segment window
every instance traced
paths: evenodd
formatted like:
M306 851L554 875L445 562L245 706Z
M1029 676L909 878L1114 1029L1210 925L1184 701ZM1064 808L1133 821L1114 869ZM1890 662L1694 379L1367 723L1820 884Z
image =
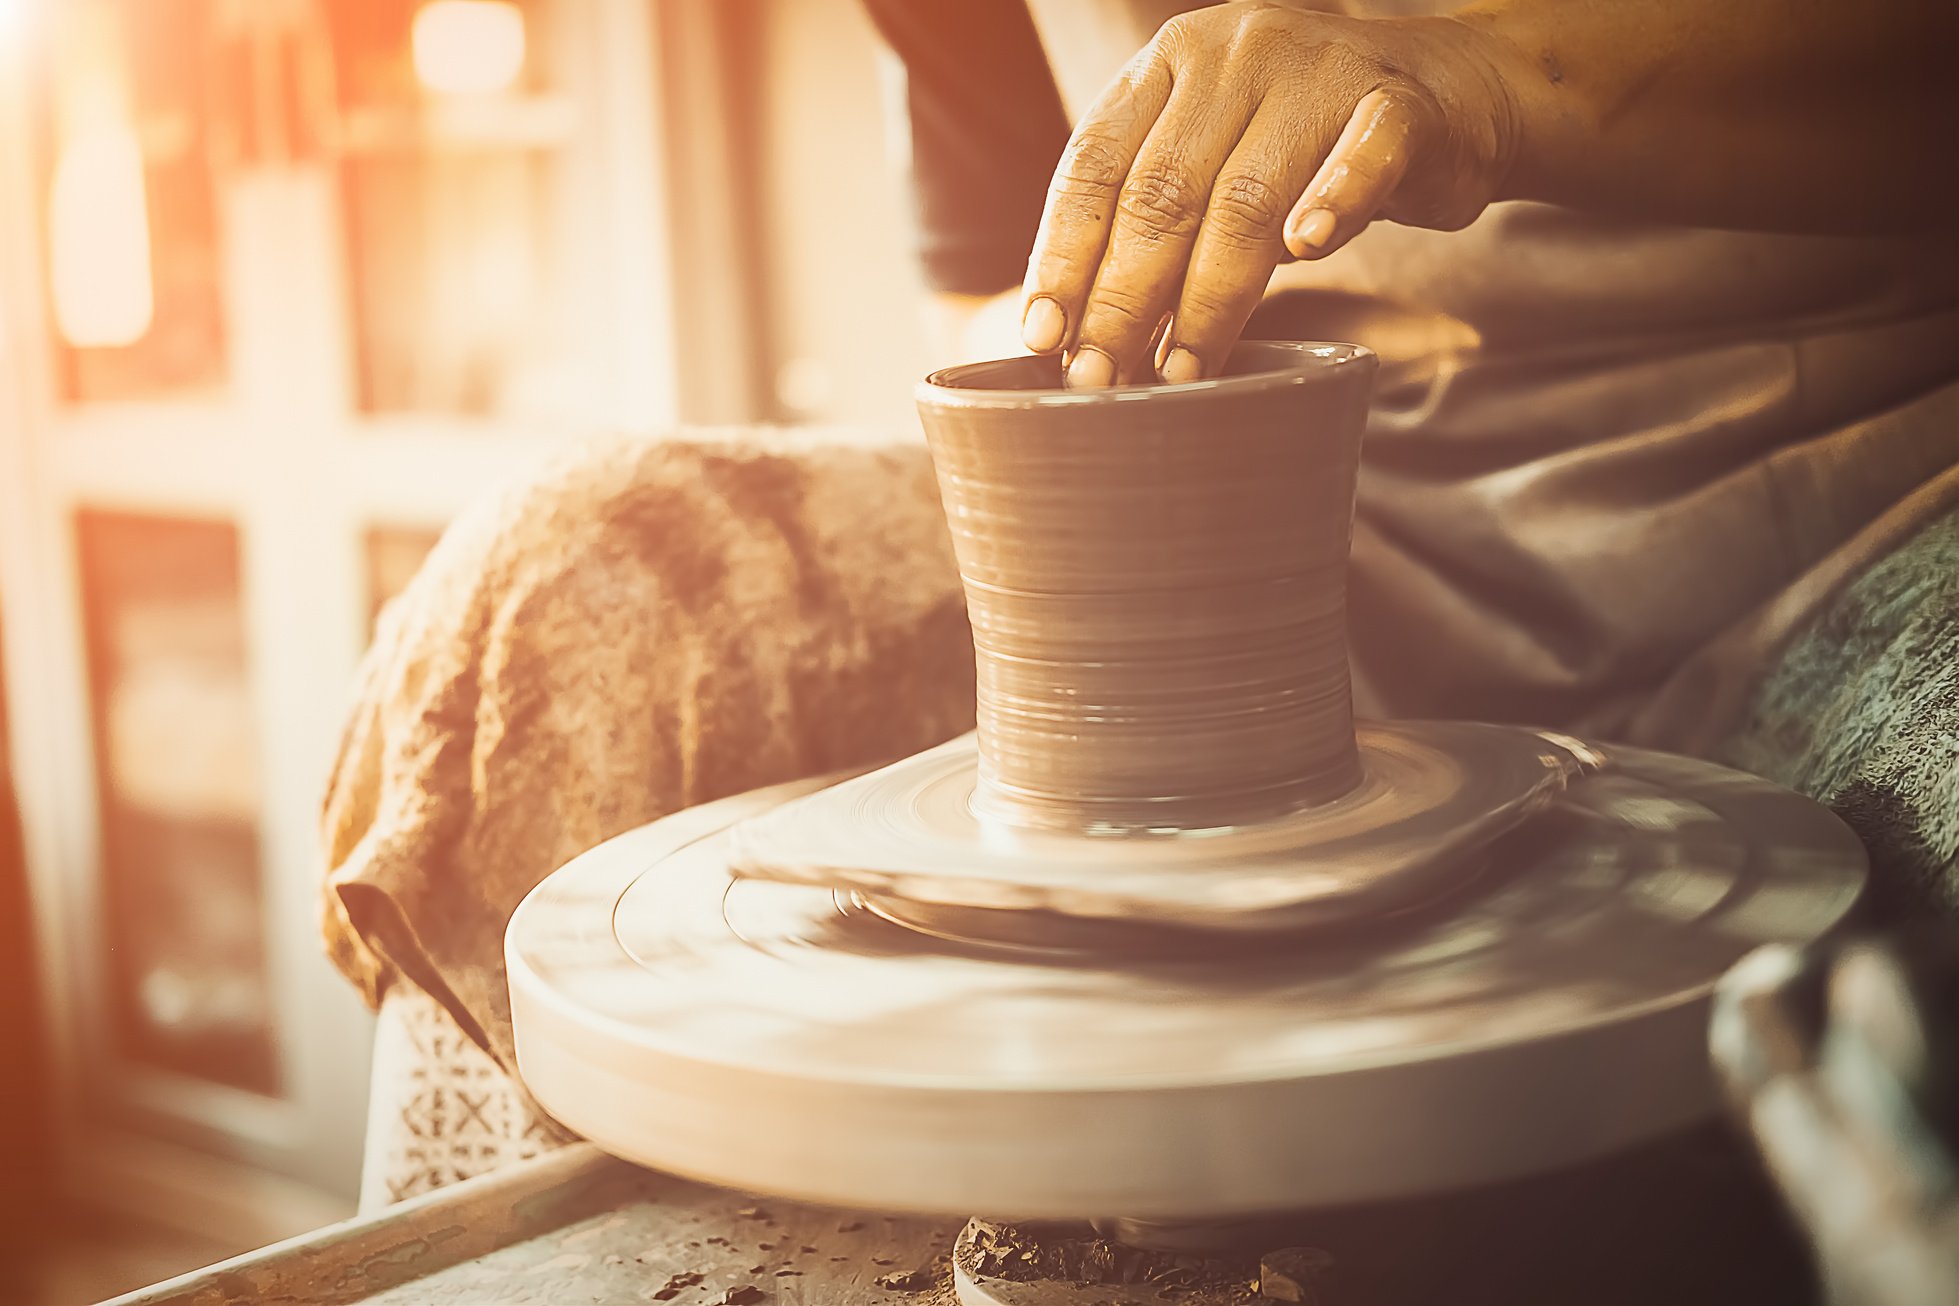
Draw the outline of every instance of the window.
M713 224L727 186L672 177L663 124L678 95L710 95L718 59L680 59L720 39L719 18L638 0L376 0L266 4L192 0L15 0L28 16L0 37L0 581L10 726L35 896L60 926L38 941L62 1040L64 1145L100 1189L122 1186L140 1139L344 1195L356 1186L371 1024L319 946L316 812L356 663L380 604L404 585L444 524L467 502L546 457L564 436L669 424L684 402L675 385L711 374L682 357L734 358L742 324L680 334L666 195L686 193L692 221ZM694 259L703 286L727 284Z
M84 512L77 519L99 797L103 962L116 1052L134 1062L277 1096L282 1078L270 1004L257 817L261 804L235 530L225 523Z

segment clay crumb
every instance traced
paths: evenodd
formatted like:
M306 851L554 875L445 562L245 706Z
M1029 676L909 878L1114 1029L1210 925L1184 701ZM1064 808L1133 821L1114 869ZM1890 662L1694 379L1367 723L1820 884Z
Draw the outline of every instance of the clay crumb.
M897 1271L877 1276L874 1280L875 1285L885 1289L908 1294L926 1292L936 1287L941 1277L937 1265L931 1265L907 1271Z
M998 1279L1012 1282L1069 1284L1078 1288L1148 1283L1161 1298L1217 1306L1255 1302L1257 1261L1247 1256L1210 1257L1152 1252L1115 1243L1099 1237L975 1220L955 1252L959 1263L975 1279Z
M818 1250L815 1246L805 1244L800 1247L800 1253L805 1255L816 1254Z
M773 1218L763 1207L743 1207L736 1212L739 1218L756 1221L773 1223Z
M839 1223L836 1227L838 1233L851 1233L863 1229L864 1225L861 1220L852 1220Z
M671 1275L664 1286L652 1294L653 1301L669 1301L675 1299L683 1289L696 1287L702 1283L704 1277L701 1273L684 1272Z
M1260 1257L1258 1291L1267 1300L1317 1305L1324 1302L1328 1276L1333 1266L1333 1257L1324 1249L1309 1247L1292 1247L1268 1251Z
M751 1284L729 1289L716 1301L715 1306L749 1306L767 1301L767 1295Z

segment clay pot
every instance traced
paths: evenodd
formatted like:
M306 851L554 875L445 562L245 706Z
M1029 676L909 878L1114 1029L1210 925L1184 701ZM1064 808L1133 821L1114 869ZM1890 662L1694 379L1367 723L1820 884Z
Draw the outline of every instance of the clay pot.
M1222 377L1198 383L1064 390L1057 358L1029 357L960 366L932 374L917 392L968 602L976 646L980 809L1013 824L1092 831L1213 828L1253 822L1339 797L1359 782L1345 636L1345 582L1360 441L1377 360L1369 350L1344 343L1250 342L1237 346Z

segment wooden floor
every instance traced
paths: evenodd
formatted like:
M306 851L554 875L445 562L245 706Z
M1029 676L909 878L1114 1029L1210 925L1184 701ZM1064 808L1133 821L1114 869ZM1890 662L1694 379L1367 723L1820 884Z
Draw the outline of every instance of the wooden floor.
M251 1249L136 1221L124 1216L76 1209L58 1212L40 1229L0 1259L0 1301L16 1306L85 1306L238 1254Z

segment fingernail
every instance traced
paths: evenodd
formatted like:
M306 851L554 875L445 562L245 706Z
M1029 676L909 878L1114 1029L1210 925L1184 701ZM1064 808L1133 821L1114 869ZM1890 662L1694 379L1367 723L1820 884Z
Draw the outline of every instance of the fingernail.
M1116 372L1114 363L1110 356L1093 347L1083 347L1077 351L1067 370L1067 383L1072 388L1095 388L1106 387L1113 382Z
M1065 316L1057 303L1046 296L1038 296L1029 301L1024 314L1022 328L1022 341L1026 348L1035 353L1047 353L1059 347L1063 340L1066 326Z
M1176 347L1169 353L1160 370L1163 381L1173 385L1202 379L1202 364L1194 353L1184 347Z
M1310 248L1321 248L1332 237L1337 222L1336 215L1329 209L1313 209L1305 216L1294 230L1294 238L1297 243Z

